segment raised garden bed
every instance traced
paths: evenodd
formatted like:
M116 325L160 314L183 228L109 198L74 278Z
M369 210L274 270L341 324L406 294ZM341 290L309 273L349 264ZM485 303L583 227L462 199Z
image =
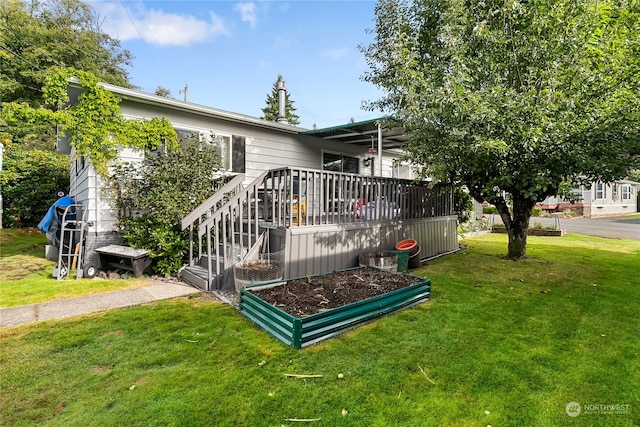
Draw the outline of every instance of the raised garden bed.
M271 282L242 288L240 294L240 312L281 341L296 348L301 348L334 336L385 315L420 303L430 299L431 281L427 279L405 274L393 273L374 267L358 267L330 273Z
M566 229L550 229L532 228L528 228L528 236L562 236L566 235ZM498 227L494 226L492 229L492 232L506 234L506 227Z

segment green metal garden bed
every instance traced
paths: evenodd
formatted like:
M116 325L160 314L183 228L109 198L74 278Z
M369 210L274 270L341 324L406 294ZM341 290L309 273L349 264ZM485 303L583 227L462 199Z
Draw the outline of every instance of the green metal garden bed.
M390 313L419 304L430 299L431 280L412 276L420 280L419 282L401 289L336 308L304 317L295 317L268 303L248 290L284 285L286 281L278 281L268 282L242 288L240 292L240 309L241 313L281 341L298 349L329 338ZM364 267L357 267L349 270L355 270Z

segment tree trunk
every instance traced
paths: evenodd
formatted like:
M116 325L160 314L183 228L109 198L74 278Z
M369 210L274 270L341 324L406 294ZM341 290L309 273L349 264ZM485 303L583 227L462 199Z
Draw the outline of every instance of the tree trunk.
M526 252L528 229L532 210L535 205L535 201L531 201L526 199L514 196L513 199L513 208L511 213L506 203L497 204L496 206L505 225L508 235L508 258L516 260L526 258Z

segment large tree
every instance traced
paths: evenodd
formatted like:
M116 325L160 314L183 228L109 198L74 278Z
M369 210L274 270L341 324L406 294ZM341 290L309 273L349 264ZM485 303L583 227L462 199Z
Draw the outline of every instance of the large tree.
M100 26L101 20L88 4L78 0L21 1L17 0L0 1L0 102L26 102L35 107L43 105L45 77L50 67L71 67L91 73L101 81L131 88L125 67L131 65L132 54L121 47L119 41L102 32ZM21 142L26 145L52 149L54 145L50 142L54 136L50 127L42 128L27 126L10 127L5 123L0 123L5 134L15 142Z
M370 108L379 108L404 121L410 136L405 148L412 159L438 178L466 186L474 198L495 204L510 236L507 255L515 260L526 256L527 229L533 206L548 196L559 194L577 180L606 182L625 177L631 168L640 162L639 112L640 74L640 3L635 0L415 0L382 0L376 7L375 42L362 48L370 68L363 78L385 90L384 97L369 104Z
M274 82L271 93L267 94L266 107L262 108L263 115L261 118L266 120L277 121L279 114L279 105L278 82L283 81L283 77L279 74L276 81ZM300 124L299 116L295 114L296 109L293 105L294 102L290 98L288 90L285 95L285 115L289 124L296 125Z

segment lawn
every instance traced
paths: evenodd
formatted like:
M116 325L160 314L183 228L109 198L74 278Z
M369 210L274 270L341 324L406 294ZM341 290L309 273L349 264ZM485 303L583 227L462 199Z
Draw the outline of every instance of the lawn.
M31 304L56 299L142 286L148 284L148 280L133 279L121 280L102 280L98 278L75 280L75 270L72 270L71 279L56 280L52 275L56 262L45 259L45 247L47 240L44 233L34 228L0 230L0 283L2 283L2 292L0 292L0 307L9 307L19 305Z
M171 300L133 308L0 330L1 349L0 408L3 425L107 426L136 425L289 426L293 425L330 426L640 426L640 321L640 276L638 272L640 241L599 239L573 235L560 238L531 237L528 249L530 260L515 262L504 259L506 236L491 234L465 239L468 249L431 261L413 273L432 279L432 300L306 349L294 350L269 337L231 307L200 297ZM567 415L567 404L579 402L581 413L574 417ZM314 378L291 378L283 374L322 375ZM300 423L289 419L319 420Z

